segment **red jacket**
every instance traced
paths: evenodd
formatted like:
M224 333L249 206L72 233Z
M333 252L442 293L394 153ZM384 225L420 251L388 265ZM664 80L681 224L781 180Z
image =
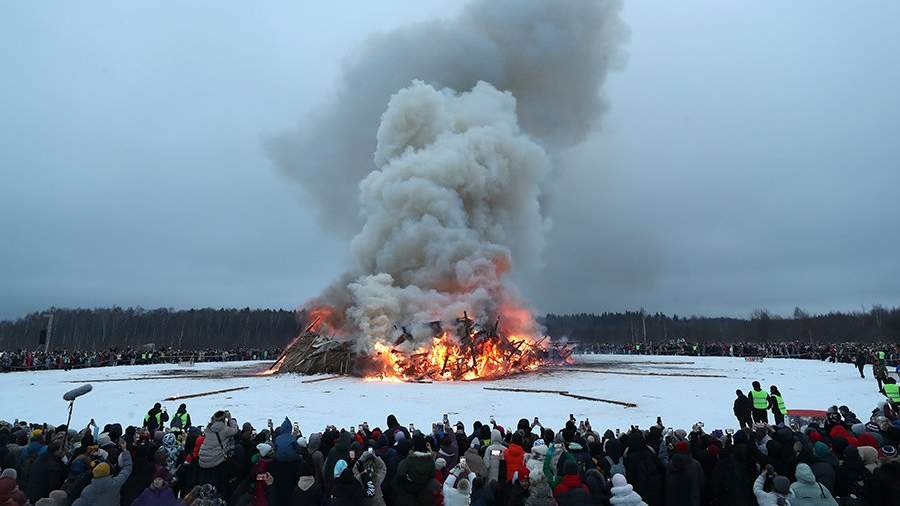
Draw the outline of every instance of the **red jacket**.
M563 479L554 489L553 493L554 497L558 497L562 494L565 494L574 489L581 489L589 493L588 487L581 481L580 475L566 475Z
M524 449L520 446L513 443L505 450L504 455L506 474L505 478L507 482L511 482L515 473L518 472L520 478L524 476L526 471L526 467L524 461Z

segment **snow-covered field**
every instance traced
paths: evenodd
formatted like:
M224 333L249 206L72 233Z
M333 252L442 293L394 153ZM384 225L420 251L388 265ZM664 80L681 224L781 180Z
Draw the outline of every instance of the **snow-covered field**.
M287 375L230 378L224 368L246 373L249 367L265 368L266 363L199 364L190 368L173 365L128 366L70 371L25 372L0 374L0 418L11 422L16 418L60 424L65 422L67 405L61 395L83 382L93 382L93 391L76 401L72 426L83 426L92 416L101 425L115 421L125 424L140 424L144 413L156 402L167 397L244 386L249 389L185 400L195 424L200 424L218 409L229 409L240 422L249 421L259 428L270 418L277 421L287 414L307 431L319 430L329 422L342 427L367 421L372 426L382 426L388 413L396 414L401 423L426 428L449 412L451 421L463 420L468 427L474 419L487 421L492 414L503 425L513 425L520 418L538 417L549 426L558 428L571 413L580 419L588 416L595 428L627 428L630 424L651 425L659 414L668 426L689 428L695 421L704 420L707 429L733 426L732 405L735 389L749 390L752 380L778 385L789 408L824 409L833 404L846 404L863 419L882 397L877 393L870 366L863 381L852 365L789 359L768 359L761 363L747 362L740 358L598 355L580 357L573 370L545 372L492 381L420 384L371 382L345 377L310 383L301 383L314 377ZM498 387L564 390L577 394L636 403L639 407L629 408L549 394L490 391L483 387ZM225 378L159 377L180 369L189 374L225 372ZM646 376L634 373L697 374L709 377ZM181 401L164 402L171 414Z

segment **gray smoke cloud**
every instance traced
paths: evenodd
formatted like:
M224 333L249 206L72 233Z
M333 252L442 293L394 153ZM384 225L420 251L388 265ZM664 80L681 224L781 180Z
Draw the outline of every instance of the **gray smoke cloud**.
M611 67L622 60L620 47L628 32L619 18L621 1L480 1L469 5L455 21L419 24L374 37L348 62L336 100L308 119L298 131L287 133L269 143L269 152L282 170L301 184L326 229L343 235L354 233L350 246L353 266L320 297L308 303L307 308L325 305L335 309L330 323L342 335L366 336L357 343L362 350L397 337L397 325L414 325L436 320L451 323L465 310L482 319L502 313L506 332L535 335L539 328L507 277L514 268L536 268L550 223L542 203L551 173L552 152L581 142L598 124L607 105L599 91ZM418 337L430 337L428 327L417 327Z
M292 130L268 141L267 153L281 170L304 189L304 205L316 212L324 229L347 239L357 233L364 220L359 213L358 183L375 168L372 157L376 146L375 133L388 98L417 79L441 88L468 91L480 80L515 95L521 128L552 150L576 144L597 127L607 105L600 91L610 69L624 62L621 47L629 32L620 17L621 0L579 0L561 1L479 0L468 5L456 19L420 23L370 37L363 46L347 58L334 98Z

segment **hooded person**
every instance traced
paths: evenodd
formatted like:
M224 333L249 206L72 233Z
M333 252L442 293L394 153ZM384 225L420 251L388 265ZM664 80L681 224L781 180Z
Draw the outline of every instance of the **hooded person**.
M536 440L532 447L531 456L526 462L529 478L529 491L527 499L525 501L525 506L551 506L554 504L553 491L549 482L549 478L542 472L548 449L542 440Z
M892 461L884 463L875 470L872 477L866 484L865 492L864 496L867 504L874 506L895 506L900 495L900 462Z
M610 490L612 495L609 501L612 506L649 506L642 499L640 495L634 491L633 486L629 484L624 476L620 474L615 474L611 479L612 486Z
M118 458L119 473L113 477L111 466L105 462L98 463L92 470L92 481L82 492L79 498L73 502L71 506L119 506L121 499L121 488L132 473L132 461L131 454L127 451L122 451Z
M861 446L856 449L860 453L860 458L865 468L871 472L873 472L879 466L879 452L873 446Z
M183 504L175 495L172 488L169 485L168 473L164 470L160 468L156 473L150 485L132 502L132 506L178 506Z
M291 496L290 506L321 506L323 499L323 495L321 483L316 480L314 466L308 462L302 462L300 468L300 475Z
M333 476L329 506L357 506L364 504L365 496L363 489L359 482L355 479L350 463L345 460L341 459L337 461L332 469Z
M665 505L670 506L700 506L704 484L704 475L702 467L695 459L691 457L689 444L685 441L678 441L675 446L675 452L666 466L665 495Z
M791 502L791 506L838 506L836 501L826 487L816 481L816 479L810 467L804 463L797 464L795 475L798 481L790 485L790 490L793 495Z
M273 454L273 460L270 471L274 479L274 487L277 504L284 504L288 503L293 492L294 484L298 481L302 449L293 430L293 426L289 418L285 417L280 427L275 430L277 434L274 439Z
M487 478L488 474L488 471L483 459L479 452L481 446L480 441L475 437L468 448L463 455L466 464L470 471L474 473L478 477ZM544 449L544 455L546 455L546 446Z
M335 465L340 460L344 460L346 464L350 459L349 453L352 442L352 437L350 433L345 431L341 431L336 442L329 452L324 464L323 473L323 491L327 494L330 490L335 477L334 470Z
M488 474L488 481L499 481L501 464L506 447L503 443L503 439L499 430L493 429L490 433L491 444L485 449L484 458Z
M773 491L767 492L764 489L764 485L767 475L766 469L764 469L757 478L753 486L753 491L756 497L759 506L793 506L793 495L790 489L790 480L783 476L775 475L772 478Z
M521 476L525 469L525 452L523 446L523 437L518 431L512 435L510 444L502 454L502 458L505 462L505 478L507 482L511 482L514 474L517 473Z
M649 504L654 505L663 504L663 489L664 469L659 459L647 446L642 431L634 430L627 435L627 453L624 458L624 462L627 472L628 482L633 486L635 491Z
M403 433L405 438L409 440L412 436L407 428L402 426L397 420L396 416L392 414L389 414L386 420L387 429L383 432L387 436L390 443L393 446L396 440L396 435L398 432Z
M321 451L322 433L311 433L308 440L307 450L310 456L311 463L316 481L320 486L323 482L323 471L325 459L325 454Z
M375 442L373 446L374 454L380 458L386 467L386 473L381 487L383 496L389 501L391 490L391 484L396 474L397 467L399 462L399 458L396 450L390 446L388 438L385 434L381 434Z

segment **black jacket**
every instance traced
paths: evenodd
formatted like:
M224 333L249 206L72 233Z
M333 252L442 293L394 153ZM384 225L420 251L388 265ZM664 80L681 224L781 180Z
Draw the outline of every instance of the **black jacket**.
M65 466L59 458L49 453L45 453L37 458L31 466L28 476L25 492L32 504L37 502L39 499L48 497L51 491L61 488L65 480L66 476Z

